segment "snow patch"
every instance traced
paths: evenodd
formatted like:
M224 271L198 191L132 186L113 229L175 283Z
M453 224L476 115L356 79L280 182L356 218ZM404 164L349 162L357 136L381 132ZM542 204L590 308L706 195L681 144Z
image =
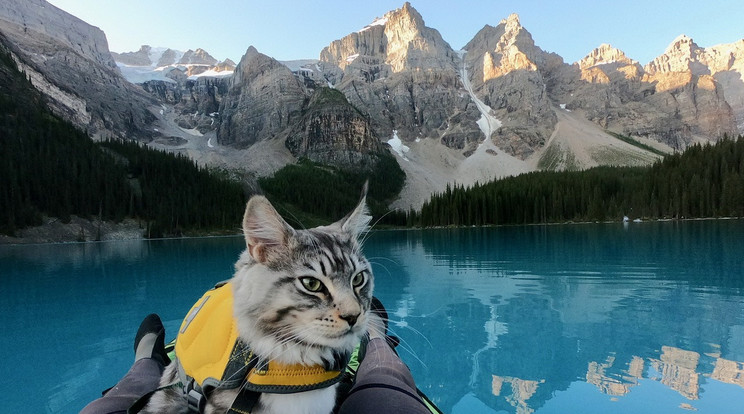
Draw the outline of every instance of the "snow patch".
M608 60L610 61L605 61L597 63L595 66L603 65L607 65L619 62L616 60Z
M477 109L481 112L481 116L477 122L478 125L487 140L502 126L502 122L492 115L492 109L478 98L472 88L466 66L464 57L467 51L461 50L458 54L460 55L463 63L460 72L461 80L465 89L469 94L472 100L476 105Z
M172 79L166 77L164 70L154 70L150 67L140 66L130 66L117 62L117 65L123 77L131 83L138 84L153 80L157 80L172 83L177 83Z
M223 77L232 76L234 72L235 71L219 71L212 69L211 69L196 75L189 76L188 79L191 80L196 80L202 77Z
M383 26L387 23L388 19L386 18L381 18L377 17L373 22L366 26L362 29L357 32L360 33L370 29L375 26Z
M347 57L346 60L347 63L351 63L359 57L359 56L358 52L357 54L354 54Z
M210 137L207 142L207 146L210 148L214 148L214 145L212 143L212 138Z
M393 130L393 137L387 141L387 142L396 153L404 160L409 161L405 155L410 149L409 147L403 144L402 140L398 137L397 130Z

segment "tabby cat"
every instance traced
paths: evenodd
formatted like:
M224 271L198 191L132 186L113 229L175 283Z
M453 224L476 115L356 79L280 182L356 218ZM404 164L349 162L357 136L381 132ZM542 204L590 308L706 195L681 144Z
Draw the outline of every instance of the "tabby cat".
M240 339L259 357L285 364L326 365L340 355L349 355L367 332L373 287L373 277L370 265L362 254L360 237L366 232L371 218L366 210L366 185L361 200L354 210L341 220L331 225L304 230L294 229L284 221L264 196L254 196L248 201L243 221L243 229L247 245L236 264L234 277L230 280L234 300L233 311ZM290 394L263 393L251 412L259 414L276 413L331 413L336 400L336 384L320 389ZM165 388L154 394L145 408L145 413L186 413L188 408L181 387ZM205 413L222 413L228 411L238 391L217 389L208 396ZM177 362L173 361L165 370L161 382L162 386L179 382Z

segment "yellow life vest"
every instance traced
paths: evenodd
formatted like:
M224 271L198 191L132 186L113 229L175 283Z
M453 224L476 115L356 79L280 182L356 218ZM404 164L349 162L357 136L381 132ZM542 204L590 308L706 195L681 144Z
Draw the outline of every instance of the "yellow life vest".
M182 323L176 340L175 351L179 366L179 375L184 384L192 380L207 393L215 388L235 388L242 385L244 389L256 392L287 393L298 392L327 387L341 380L346 361L342 361L341 366L328 369L323 366L307 366L299 364L288 365L270 361L260 361L239 339L238 331L233 312L233 291L231 283L223 283L206 292L193 306Z

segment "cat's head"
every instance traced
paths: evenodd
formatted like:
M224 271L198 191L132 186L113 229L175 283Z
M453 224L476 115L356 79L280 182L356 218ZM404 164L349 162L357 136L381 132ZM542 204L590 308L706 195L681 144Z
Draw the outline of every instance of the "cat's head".
M235 313L241 337L260 356L290 363L300 362L309 364L327 362L336 354L350 352L366 332L374 282L371 266L361 252L360 239L367 231L370 218L366 205L366 184L360 202L346 217L333 224L306 230L295 229L285 222L264 196L254 196L248 201L243 222L243 227L247 248L236 265L234 284Z

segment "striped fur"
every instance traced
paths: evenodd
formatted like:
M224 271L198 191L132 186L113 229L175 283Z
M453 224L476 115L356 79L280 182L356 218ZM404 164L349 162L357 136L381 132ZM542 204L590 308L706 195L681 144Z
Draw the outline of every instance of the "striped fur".
M348 215L334 224L307 230L296 230L289 226L263 196L252 197L247 206L243 226L247 247L235 265L235 274L232 280L235 301L234 312L241 338L259 356L288 364L298 363L331 365L339 354L350 354L368 329L368 316L374 283L371 267L361 251L360 238L367 229L370 219L363 194L360 204ZM335 386L296 394L263 394L255 411L260 414L271 413L329 414L335 404ZM163 412L172 413L183 412L184 399L177 393L169 391L156 393L145 411L150 413ZM234 397L234 391L216 391L210 399L206 412L224 413ZM176 371L172 363L166 370L161 383L166 384L176 379Z

